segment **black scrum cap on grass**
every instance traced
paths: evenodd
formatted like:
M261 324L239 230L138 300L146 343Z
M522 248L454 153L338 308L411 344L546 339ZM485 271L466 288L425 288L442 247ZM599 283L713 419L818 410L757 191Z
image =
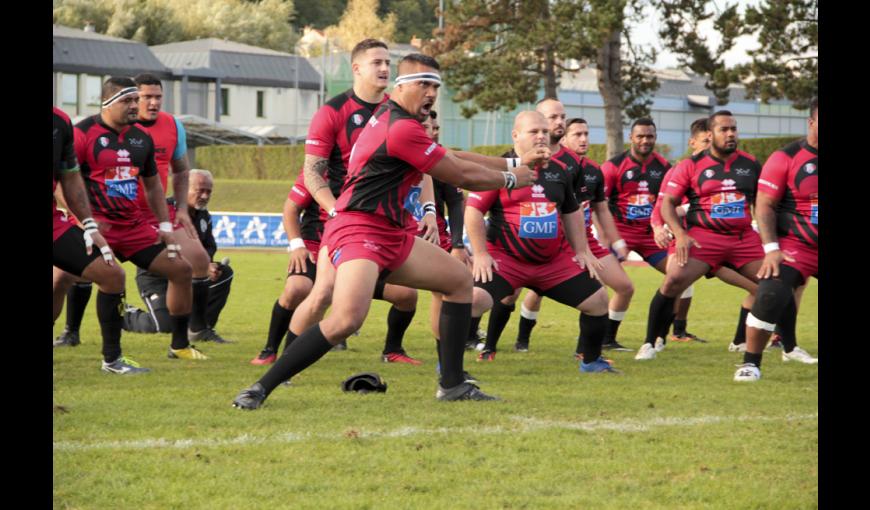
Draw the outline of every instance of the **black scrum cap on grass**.
M372 392L379 392L384 393L387 389L387 384L378 374L371 372L356 373L342 382L342 389L346 392L358 392L364 394Z

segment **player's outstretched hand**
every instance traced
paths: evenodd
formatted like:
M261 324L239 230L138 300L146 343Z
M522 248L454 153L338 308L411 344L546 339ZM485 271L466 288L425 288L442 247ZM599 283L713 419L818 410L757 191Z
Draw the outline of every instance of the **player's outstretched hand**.
M537 146L521 155L521 164L533 168L538 165L547 166L551 154L549 147Z
M666 224L662 226L653 226L654 239L655 243L659 248L666 249L669 247L670 243L673 239L673 236Z
M794 258L786 254L780 250L773 250L766 254L763 260L762 264L757 273L757 277L760 279L777 278L779 275L779 266L782 261L795 262Z
M701 245L696 240L684 233L684 234L677 236L675 241L676 251L676 260L680 267L684 267L688 261L690 249L693 246L697 248L701 248Z
M472 272L474 280L482 283L486 283L493 280L493 269L497 270L498 268L497 262L487 253L482 253L474 256Z
M314 256L304 246L290 251L290 257L289 272L303 274L307 271L307 262L315 263Z

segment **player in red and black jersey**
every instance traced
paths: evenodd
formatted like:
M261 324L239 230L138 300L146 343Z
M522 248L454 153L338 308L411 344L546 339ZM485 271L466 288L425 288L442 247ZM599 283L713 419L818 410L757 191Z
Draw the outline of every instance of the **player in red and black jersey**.
M814 99L811 103L807 137L789 145L771 155L761 172L756 203L756 217L763 245L764 259L756 275L760 279L757 298L747 319L747 347L744 357L744 363L735 374L735 380L752 381L760 378L760 365L764 348L776 324L783 329L783 337L794 334L797 310L793 290L806 283L810 276L818 277L818 207L819 203L818 172L818 100ZM793 360L813 364L819 362L799 347L792 347L789 352L784 344L783 361Z
M515 290L524 287L581 311L579 322L584 348L584 359L580 367L581 372L611 372L615 370L600 356L606 325L607 291L593 278L600 264L588 246L584 233L582 213L574 192L574 177L560 160L552 158L546 166L540 167L533 186L519 190L494 190L469 194L465 216L466 227L474 253L473 272L475 283L472 316L478 318L497 302L514 294ZM539 111L525 111L516 116L512 133L515 153L522 153L534 147L549 147L549 123ZM499 332L490 324L484 349L480 353L478 361L494 359ZM490 212L489 226L485 228L483 214ZM571 249L565 249L565 237Z
M390 59L387 47L383 42L372 39L365 39L356 45L351 53L354 84L352 89L333 98L317 112L312 120L305 146L306 153L304 167L295 187L306 190L306 206L315 210L319 204L321 212L309 216L310 221L325 221L334 213L335 201L343 185L352 147L375 108L389 97L384 92L388 84ZM314 282L313 288L299 278L289 277L282 295L273 306L266 346L252 363L265 364L274 362L282 336L288 331L286 338L291 343L297 335L294 331L302 332L322 319L331 302L335 273L330 264L308 265L305 260L309 253L318 261L318 251L309 252L305 237L293 237L288 230L288 238L291 244L291 271L295 274L311 274ZM387 340L382 357L385 362L420 363L407 355L402 347L403 337L416 312L417 293L415 289L400 288L380 282L376 289L376 297L393 303L387 318L388 327ZM348 346L343 340L335 348L343 351ZM287 199L301 198L292 191ZM290 204L285 201L285 215ZM317 248L321 247L318 234ZM309 188L317 191L309 194Z
M318 266L333 263L336 272L331 314L299 336L265 375L256 384L238 394L232 405L244 409L257 409L275 387L318 360L336 344L360 328L369 310L371 296L378 279L385 277L389 283L441 292L444 297L441 314L439 350L442 376L436 396L440 400L492 400L474 385L464 382L462 358L470 319L472 282L470 274L463 264L434 245L412 235L404 229L403 207L410 188L426 173L451 184L474 190L527 186L534 178L534 172L524 165L507 172L495 170L506 163L505 159L479 157L488 162L489 168L458 157L431 140L421 126L435 102L440 84L439 66L433 57L410 53L401 60L392 97L376 111L357 140L351 156L347 179L336 205L337 216L326 223ZM523 156L530 164L548 158L549 151L543 149ZM311 190L308 171L306 167L306 186ZM327 250L329 259L322 259Z
M737 149L737 123L730 112L722 110L710 116L708 124L712 135L711 145L709 149L678 164L666 189L661 208L663 218L675 236L675 241L668 250L673 259L668 265L665 280L650 304L646 341L635 358L639 360L655 359L655 339L667 330L676 297L700 277L727 263L752 280L757 281L755 274L763 258L760 239L751 226L752 219L750 207L754 202L760 166L753 156ZM685 194L689 199L689 209L686 216L687 231L675 210Z
M120 260L129 260L138 266L169 279L167 302L172 320L172 342L169 352L169 358L208 359L188 342L187 332L191 303L191 265L179 255L180 249L170 221L163 190L160 184L154 159L154 146L150 135L136 124L138 117L138 91L133 80L126 78L110 78L104 84L102 93L103 103L101 114L86 119L76 125L76 152L80 162L94 216L101 224L102 233ZM149 204L159 221L159 227L155 228L147 220L136 202L139 184L144 185Z
M100 226L91 216L91 210L75 152L73 127L68 116L57 108L53 108L53 195L59 180L65 201L71 213L75 214L83 228L77 228L64 217L57 208L57 204L53 199L53 265L69 273L97 283L99 288L97 298L97 311L102 337L103 371L116 374L131 375L149 371L121 354L121 328L123 317L120 312L123 302L126 275L120 265L115 262L111 248L100 232ZM54 298L53 320L57 319L63 303L63 292Z

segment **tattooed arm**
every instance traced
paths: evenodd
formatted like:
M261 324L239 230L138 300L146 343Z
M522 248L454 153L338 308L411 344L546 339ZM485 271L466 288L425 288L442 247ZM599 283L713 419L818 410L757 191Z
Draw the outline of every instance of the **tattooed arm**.
M303 169L305 186L309 191L314 199L325 211L329 212L334 209L336 201L329 186L324 177L326 175L327 163L327 159L314 155L306 154Z

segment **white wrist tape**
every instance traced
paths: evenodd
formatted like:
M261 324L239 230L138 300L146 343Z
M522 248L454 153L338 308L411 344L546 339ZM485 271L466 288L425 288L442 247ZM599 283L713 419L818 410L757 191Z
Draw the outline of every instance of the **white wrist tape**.
M305 246L304 242L302 238L295 238L289 241L289 251L292 251L301 248L305 248Z
M165 221L167 222L160 222L159 225L159 230L162 232L172 232L173 230L171 222Z
M517 185L517 178L515 174L509 171L504 173L504 177L505 181L504 188L509 189L514 189Z
M510 169L516 168L521 165L521 158L505 158L507 170L512 170Z
M772 242L763 245L763 249L765 254L772 252L770 251L775 251L780 250L780 247L778 242Z

